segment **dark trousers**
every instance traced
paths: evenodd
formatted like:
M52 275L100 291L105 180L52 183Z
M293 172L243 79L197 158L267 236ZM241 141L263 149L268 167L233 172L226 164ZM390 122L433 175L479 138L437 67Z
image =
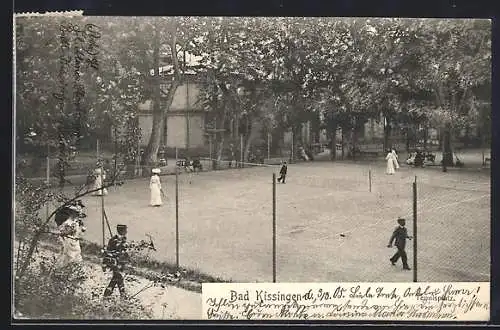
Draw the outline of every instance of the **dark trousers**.
M280 174L280 177L276 180L279 182L283 181L281 182L285 183L286 175L287 174Z
M125 291L124 280L123 275L118 271L113 271L113 275L109 284L107 288L105 289L104 294L105 297L110 296L113 292L115 287L118 286L119 291L121 296L125 296Z
M397 247L397 251L391 259L390 257L391 262L395 263L399 260L400 256L403 264L403 268L409 268L407 261L407 255L404 249L404 247Z

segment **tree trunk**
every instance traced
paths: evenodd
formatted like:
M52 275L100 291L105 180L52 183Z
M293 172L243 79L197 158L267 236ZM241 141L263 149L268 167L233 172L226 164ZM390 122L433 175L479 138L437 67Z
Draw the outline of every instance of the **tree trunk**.
M300 139L300 133L299 135L300 130L300 126L296 125L293 125L292 128L292 147L290 160L292 164L293 163L296 161L296 156L298 148L299 147L297 143Z
M355 160L356 158L356 154L357 136L357 120L355 117L354 122L353 128L351 131L352 151L351 150L352 155L352 159Z
M469 147L470 143L470 124L466 124L464 140L464 147L467 148Z
M250 132L247 132L247 133L244 150L244 162L248 162L249 155L252 144L252 143L255 139L260 133L260 126L253 122L250 129Z
M61 135L59 138L59 146L57 155L58 159L57 166L57 170L56 174L59 181L59 188L63 189L65 185L66 160L67 156L67 151L64 139L65 139L65 137Z
M275 155L274 156L278 155L278 150L280 150L279 154L280 158L282 156L280 148L283 138L283 132L280 126L279 128L273 129L271 135L271 155Z
M329 126L328 128L330 132L329 132L331 140L331 147L330 160L334 161L335 159L336 161L336 135L337 123L335 119L332 119L332 121Z
M406 151L409 155L410 151L410 129L409 125L407 125L406 130Z
M344 138L344 127L341 127L341 148L342 146L341 151L341 158L343 161L345 156L344 147L345 143Z
M155 25L155 29L153 45L153 66L154 70L153 85L153 107L152 112L153 116L152 121L152 132L146 149L144 162L149 165L153 165L157 163L157 156L164 131L164 119L163 112L160 105L161 99L160 80L159 65L160 67L159 50L160 46L159 37L159 29L157 25Z
M149 165L153 165L157 163L157 155L163 135L165 139L164 143L167 144L166 138L168 134L166 124L168 111L173 101L176 90L180 83L180 70L177 57L176 44L176 25L171 29L172 37L170 44L170 49L174 65L174 73L169 90L165 98L164 105L164 109L161 109L160 103L162 98L160 87L161 80L159 72L160 63L159 60L159 50L160 46L159 37L159 29L156 25L155 29L155 33L153 51L154 63L153 92L153 119L152 132L147 147L145 151L144 162Z
M220 141L218 141L217 159L217 162L220 162L222 159L225 136L224 131L221 135Z
M446 171L446 167L452 167L454 164L452 148L451 137L451 125L447 123L444 127L443 132L443 148L442 146L443 154L443 171Z
M387 119L387 123L384 126L384 143L383 141L384 147L384 152L391 147L389 145L389 140L391 133L392 128L391 127L390 123ZM386 118L384 115L384 123L386 122Z
M427 126L424 126L423 133L424 134L423 139L423 149L426 150L427 150L428 131L428 130Z

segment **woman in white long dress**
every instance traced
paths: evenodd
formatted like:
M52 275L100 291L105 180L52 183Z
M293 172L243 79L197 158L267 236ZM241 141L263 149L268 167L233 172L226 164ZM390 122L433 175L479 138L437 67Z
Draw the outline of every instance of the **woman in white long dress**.
M94 172L95 179L92 191L93 190L100 189L94 192L94 196L101 196L102 194L107 195L108 193L106 188L101 189L104 184L104 181L106 177L101 168L97 168Z
M81 218L84 216L82 207L78 205L73 205L64 208L58 212L55 219L58 226L59 239L62 245L61 257L58 264L63 267L75 263L81 263L83 259L81 253L80 240L86 229L83 225Z
M386 174L391 175L395 174L394 163L394 157L391 151L388 151L386 158L385 158L387 162Z
M150 184L151 197L150 200L150 205L153 206L157 207L162 205L162 201L161 192L162 192L161 185L161 181L159 176L160 170L161 169L153 169L152 172L153 173L151 177Z
M394 166L396 170L399 169L398 156L395 150L396 149L392 149L391 151L393 158Z

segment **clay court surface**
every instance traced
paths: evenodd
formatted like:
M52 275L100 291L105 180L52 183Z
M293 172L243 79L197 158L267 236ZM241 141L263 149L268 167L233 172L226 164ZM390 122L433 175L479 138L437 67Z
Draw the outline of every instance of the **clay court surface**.
M490 263L490 175L486 170L464 171L453 169L443 174L439 168L412 169L404 166L393 176L385 175L385 163L359 164L336 162L313 162L290 165L286 184L277 184L277 281L284 282L412 281L412 271L403 271L400 261L395 267L390 264L389 259L396 249L386 247L398 216L406 217L410 236L413 232L412 209L412 183L416 175L418 183L418 281L489 281ZM267 166L193 174L191 185L186 174L179 175L179 211L180 265L229 280L243 282L259 282L272 281L272 173L280 171L278 167ZM162 176L162 184L168 196L162 208L149 207L149 181L144 179L130 180L120 187L109 189L109 195L105 197L105 208L112 227L119 223L129 225L129 239L146 239L146 233L153 237L157 250L153 256L159 260L175 263L175 176ZM101 198L88 196L84 200L88 210L86 239L98 243L102 243L101 210ZM410 267L413 267L412 240L407 247ZM368 174L371 169L373 191L369 192Z

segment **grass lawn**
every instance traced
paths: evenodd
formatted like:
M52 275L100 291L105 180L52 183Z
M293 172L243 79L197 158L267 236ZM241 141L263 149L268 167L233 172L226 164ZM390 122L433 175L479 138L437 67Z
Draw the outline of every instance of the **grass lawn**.
M403 271L400 262L395 266L390 265L389 258L396 250L386 247L399 216L406 216L409 233L413 234L412 209L412 183L417 175L418 185L418 281L488 281L490 269L490 175L485 171L461 171L454 168L443 174L438 167L421 169L415 169L404 166L393 176L384 175L385 167L380 161L371 165L351 163L312 162L290 165L286 184L277 184L277 278L279 282L412 281L412 271ZM179 212L180 260L181 266L197 269L214 276L239 282L272 281L272 173L280 171L278 166L196 173L190 185L187 175L181 175L179 185ZM113 229L117 223L129 225L129 239L145 239L146 234L152 235L158 250L154 256L161 261L175 262L175 176L166 176L161 178L168 197L161 208L149 207L149 180L143 179L131 180L121 187L109 189L109 195L105 197L105 208ZM89 196L85 198L88 211L86 239L102 243L101 198ZM410 266L413 267L412 241L408 241L407 250ZM373 191L369 192L368 174L371 169Z

